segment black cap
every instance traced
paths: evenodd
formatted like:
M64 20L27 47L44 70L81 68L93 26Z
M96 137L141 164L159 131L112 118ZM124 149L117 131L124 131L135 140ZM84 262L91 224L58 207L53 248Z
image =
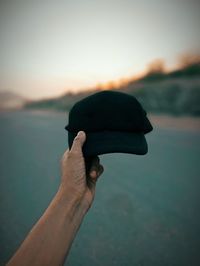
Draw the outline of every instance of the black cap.
M68 131L68 139L69 149L72 146L73 140L79 131L85 131L86 135L86 141L83 146L83 152L84 156L94 156L109 153L128 153L142 155L146 154L148 150L147 142L144 135L153 129L151 124L146 115L146 112L136 98L128 94L116 91L109 90L95 93L75 103L69 113L68 125L64 128Z

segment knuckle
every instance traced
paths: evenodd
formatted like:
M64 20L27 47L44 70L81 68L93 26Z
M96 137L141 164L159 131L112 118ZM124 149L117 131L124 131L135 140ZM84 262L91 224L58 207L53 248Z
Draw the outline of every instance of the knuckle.
M67 157L69 153L69 149L68 149L64 152L63 157Z
M74 150L71 150L69 154L69 158L72 158L77 156L78 154L79 156L79 152Z
M69 152L69 149L67 149L63 154L62 158L63 156L63 158L67 156Z

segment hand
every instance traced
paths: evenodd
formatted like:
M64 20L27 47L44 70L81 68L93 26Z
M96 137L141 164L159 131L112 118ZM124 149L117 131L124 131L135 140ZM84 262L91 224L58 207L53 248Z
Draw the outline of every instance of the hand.
M86 172L85 160L83 156L82 149L83 145L86 140L86 135L84 131L79 131L77 135L74 139L71 150L67 149L62 158L61 165L62 176L61 181L61 188L68 197L68 198L75 199L86 204L87 211L89 209L93 201L95 193L95 188L98 177L103 173L103 167L100 163L100 160L98 156L95 156L92 160L88 175Z

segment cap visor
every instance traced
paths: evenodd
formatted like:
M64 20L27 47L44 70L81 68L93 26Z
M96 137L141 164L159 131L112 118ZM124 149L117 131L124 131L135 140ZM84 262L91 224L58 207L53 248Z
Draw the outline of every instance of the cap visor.
M147 153L148 149L147 143L144 134L141 132L124 132L118 131L120 132L112 131L102 131L100 132L90 132L86 133L86 141L83 147L83 152L84 156L92 156L110 153L128 153L132 154L143 155ZM72 132L68 132L69 136L69 146L71 149L72 142L76 135L76 133Z

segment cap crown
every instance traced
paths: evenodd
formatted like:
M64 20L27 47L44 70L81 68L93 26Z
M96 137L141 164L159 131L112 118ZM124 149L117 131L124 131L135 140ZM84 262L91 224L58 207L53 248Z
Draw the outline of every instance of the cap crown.
M151 131L152 127L149 121L146 116L146 112L136 98L132 96L125 93L109 90L111 91L102 91L89 96L81 100L74 105L70 111L69 116L69 122L66 128L69 131L77 132L83 129L85 132L110 131L125 131L142 132L147 133Z

